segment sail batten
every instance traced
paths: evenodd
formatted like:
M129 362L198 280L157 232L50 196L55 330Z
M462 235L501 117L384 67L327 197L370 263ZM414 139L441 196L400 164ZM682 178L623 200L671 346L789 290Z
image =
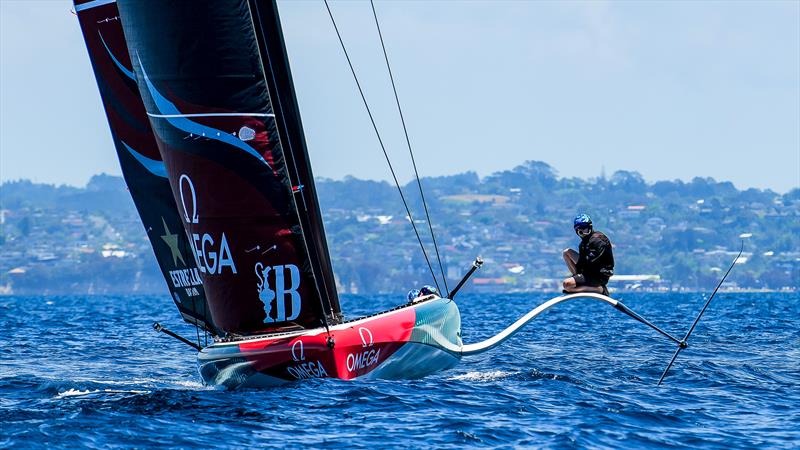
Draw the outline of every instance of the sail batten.
M300 128L299 117L287 114L283 99L294 95L291 84L277 85L271 82L274 74L262 48L272 46L259 42L254 24L264 27L252 13L258 6L246 1L159 2L122 0L119 7L138 88L145 105L193 258L207 295L210 312L216 325L226 333L245 334L293 325L313 328L341 315L334 287L332 296L329 287L333 279L321 220L310 216L319 212L305 146L292 145ZM280 30L272 26L269 38L283 46ZM306 171L299 162L306 161Z

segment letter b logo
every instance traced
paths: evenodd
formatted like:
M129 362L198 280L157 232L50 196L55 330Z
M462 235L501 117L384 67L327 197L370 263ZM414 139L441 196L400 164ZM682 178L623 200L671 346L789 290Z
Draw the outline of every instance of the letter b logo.
M283 266L275 266L275 288L277 305L277 314L276 321L288 321L296 319L299 315L301 310L301 297L297 291L300 283L300 276L298 267L294 265L287 265ZM287 293L291 298L291 308L288 317L285 310L286 304L284 300ZM285 273L287 270L289 274L289 287L286 286Z
M260 297L264 303L265 311L267 315L265 323L289 321L294 320L299 316L302 308L301 299L298 289L300 284L300 272L296 265L288 264L290 265L279 265L265 268L261 273L266 279L264 280L267 285L271 282L269 275L274 273L274 290L269 288L269 286L262 286L260 293ZM269 317L272 310L272 303L273 297L275 302L275 318ZM287 315L286 304L286 297L288 294L290 301L290 308ZM273 291L267 293L266 290ZM271 295L274 291L274 297Z

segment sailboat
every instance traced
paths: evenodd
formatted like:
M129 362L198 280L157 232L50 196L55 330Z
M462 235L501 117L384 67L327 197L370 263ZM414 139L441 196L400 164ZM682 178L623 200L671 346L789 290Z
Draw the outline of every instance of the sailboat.
M474 345L461 342L461 317L454 296L481 263L479 259L454 291L415 298L389 311L351 320L344 319L339 300L276 3L272 0L185 1L129 0L75 0L75 6L124 176L172 298L184 320L197 327L197 342L169 333L196 347L199 372L205 384L234 388L272 386L309 378L352 379L362 377L393 379L417 378L456 366L463 356L481 353L501 344L544 311L564 301L579 298L603 301L643 322L652 325L616 300L599 294L570 294L545 302L492 338ZM674 341L679 340L653 327Z

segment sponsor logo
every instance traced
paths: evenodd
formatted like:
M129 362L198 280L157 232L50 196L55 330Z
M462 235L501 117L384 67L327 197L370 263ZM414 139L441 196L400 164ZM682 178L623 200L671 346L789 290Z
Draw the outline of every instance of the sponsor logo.
M362 347L366 348L368 347L372 347L374 342L373 334L369 329L364 327L359 327L359 334L361 338L362 342Z
M297 340L291 347L292 361L299 363L294 365L288 366L286 370L290 375L299 380L301 379L318 378L329 377L322 363L318 360L305 362L304 347L302 340Z
M304 361L305 359L303 343L300 339L293 344L291 348L292 358L295 361Z
M328 375L324 367L320 361L311 361L309 362L303 363L287 367L287 372L292 376L297 379L321 378L328 377Z
M179 189L181 201L184 213L184 220L188 223L198 224L199 220L197 210L196 192L193 183L187 174L182 174L179 178ZM191 196L191 201L192 209L191 220L184 195L184 184L188 185Z
M257 288L259 299L264 303L265 318L263 323L290 321L296 319L300 314L302 306L301 297L298 291L300 283L300 273L298 267L292 264L271 266L266 266L259 262L255 264L255 274L258 279ZM286 311L286 296L290 297L290 309ZM287 282L287 272L288 274L288 285ZM276 306L273 308L273 301Z
M243 141L249 141L255 138L255 130L252 129L246 126L242 126L239 130L238 134L240 139Z
M174 288L184 288L188 296L196 296L200 294L196 287L202 285L202 283L197 268L193 268L191 269L181 269L169 271L170 277Z
M187 296L192 297L200 294L196 287L202 284L198 272L196 268L186 269L169 270L169 274L174 288L183 288ZM164 234L160 236L169 248L173 259L173 263L177 268L179 260L182 266L186 266L184 258L179 249L178 235L170 231L164 218L162 216L162 222L164 230Z
M192 233L190 243L200 272L214 275L223 273L223 269L227 268L234 274L238 273L228 244L226 235L224 231L217 242L214 237L207 233L202 234ZM181 203L184 214L184 219L187 224L199 224L198 207L195 188L189 176L182 174L179 179L179 187ZM188 207L184 186L187 186L190 194L191 208Z
M357 370L362 370L374 366L378 363L380 356L380 349L371 349L361 352L348 354L346 361L348 371L353 372Z
M362 343L363 351L349 354L346 359L346 365L349 372L353 372L357 370L362 370L374 366L379 362L380 356L380 349L373 349L374 339L372 332L367 328L361 326L358 330Z
M218 246L211 235L204 233L201 237L198 233L193 233L191 242L197 261L197 265L201 272L212 274L222 274L225 267L229 268L233 274L237 273L234 261L224 231Z

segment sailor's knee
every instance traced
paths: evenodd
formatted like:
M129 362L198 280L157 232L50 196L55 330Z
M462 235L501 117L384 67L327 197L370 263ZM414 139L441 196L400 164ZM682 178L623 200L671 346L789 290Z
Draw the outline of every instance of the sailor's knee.
M571 289L576 287L576 283L574 279L575 278L570 277L563 280L562 285L564 289Z
M572 251L572 249L568 248L564 248L562 252L562 255L565 256L569 255Z

